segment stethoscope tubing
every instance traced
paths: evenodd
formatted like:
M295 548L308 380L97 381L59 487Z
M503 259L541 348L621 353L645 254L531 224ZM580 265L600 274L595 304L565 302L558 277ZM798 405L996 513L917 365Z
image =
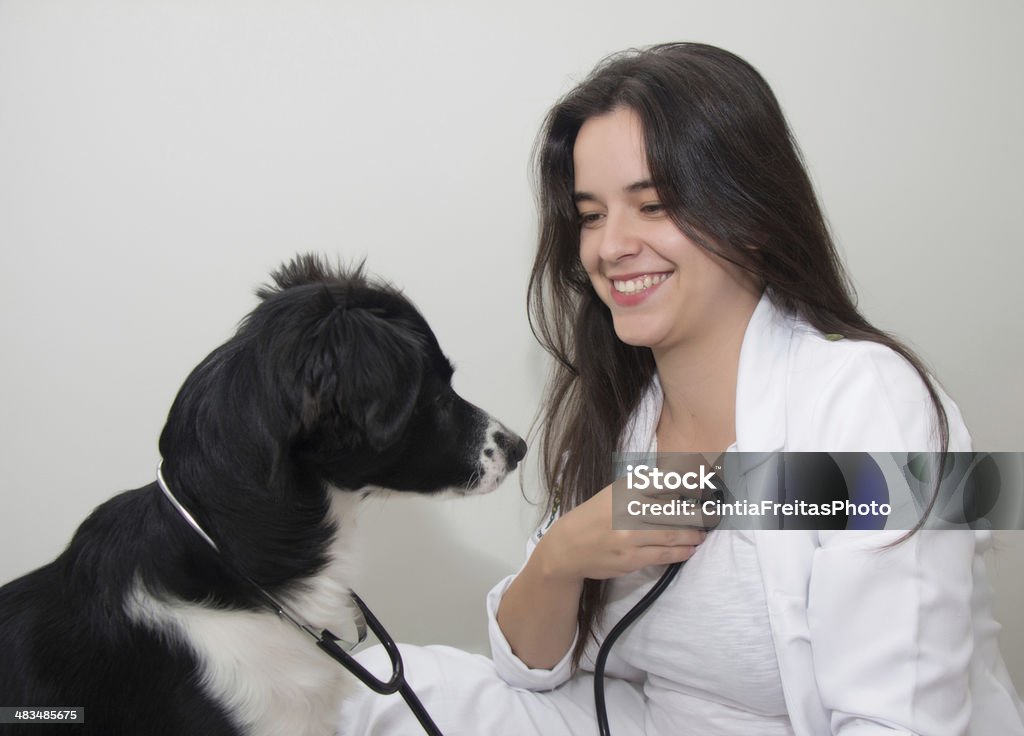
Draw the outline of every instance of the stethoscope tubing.
M328 631L317 642L317 646L338 662L366 686L375 692L386 696L399 692L427 735L432 736L444 736L441 732L406 680L404 674L404 665L397 645L385 628L357 594L350 591L350 596L362 612L367 625L380 642L388 655L392 668L391 678L386 681L376 677L347 652L336 644Z
M604 673L607 659L612 647L621 634L661 595L677 574L683 563L678 562L669 565L649 591L620 619L608 634L602 643L595 662L594 675L594 691L596 716L600 736L610 736L610 730L605 699L604 680Z

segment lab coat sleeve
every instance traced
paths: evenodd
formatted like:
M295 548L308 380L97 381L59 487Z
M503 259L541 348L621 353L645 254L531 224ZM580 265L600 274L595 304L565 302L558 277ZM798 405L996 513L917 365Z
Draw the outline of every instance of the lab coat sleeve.
M976 535L970 530L942 531L920 531L900 543L905 532L822 531L813 560L808 592L808 618L816 680L822 703L830 714L832 732L844 736L902 733L949 736L968 733L971 712L969 673L973 643L971 606ZM920 378L901 357L879 345L855 350L818 395L815 422L821 449L832 451L922 451L939 449L933 406ZM939 390L950 424L950 450L970 450L970 439L956 406Z
M572 674L571 656L576 644L577 634L565 655L552 669L531 669L514 654L497 621L497 612L503 595L516 576L512 575L499 582L489 593L486 600L489 637L493 662L498 675L512 687L534 691L551 690L569 680ZM526 559L531 555L542 532L538 531L528 540Z

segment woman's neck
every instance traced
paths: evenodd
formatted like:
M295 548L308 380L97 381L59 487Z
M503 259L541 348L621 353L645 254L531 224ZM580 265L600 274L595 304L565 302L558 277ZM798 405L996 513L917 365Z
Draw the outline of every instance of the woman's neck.
M664 402L657 429L659 452L722 452L736 441L736 394L740 351L747 326L757 303L755 299L752 303L739 305L700 338L654 352L657 373L664 393Z

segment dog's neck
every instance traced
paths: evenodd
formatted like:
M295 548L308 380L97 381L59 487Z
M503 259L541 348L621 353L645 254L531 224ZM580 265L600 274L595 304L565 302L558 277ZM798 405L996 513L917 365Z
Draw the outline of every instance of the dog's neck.
M336 530L335 537L328 551L329 564L305 586L305 594L296 599L290 596L288 601L273 595L249 575L226 559L219 546L172 491L163 473L161 461L157 468L157 485L179 515L230 568L249 584L266 607L298 628L312 635L327 624L314 626L306 621L295 609L308 607L315 621L326 615L333 620L337 614L338 601L348 601L348 590L342 579L347 576L346 553L340 538L350 536L336 533L343 528L351 526L351 506L356 500L339 491L332 491L328 515ZM365 626L357 620L359 640L365 637Z
M355 512L349 499L335 497L355 494L335 494L315 478L292 476L279 488L270 486L259 465L250 463L234 472L218 465L219 458L188 451L165 453L162 468L163 483L178 505L159 487L159 479L152 484L152 501L168 523L168 532L182 558L164 556L162 565L203 565L204 576L185 579L201 585L205 576L225 577L213 590L180 591L189 599L201 600L209 592L223 605L247 608L252 599L248 585L232 585L242 580L232 571L243 571L276 597L283 598L305 585L305 581L336 564L341 528L338 519L346 520ZM185 509L213 545L183 516L177 505Z

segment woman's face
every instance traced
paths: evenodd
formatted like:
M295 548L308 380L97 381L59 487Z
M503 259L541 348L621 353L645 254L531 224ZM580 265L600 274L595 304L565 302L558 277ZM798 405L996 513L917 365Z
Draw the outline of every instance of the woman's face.
M618 108L609 113L587 120L579 131L574 148L575 198L580 219L580 259L598 296L610 309L618 337L627 344L663 349L685 344L698 345L732 322L729 318L745 312L748 318L760 292L748 273L698 246L675 225L661 204L658 192L653 186L646 158L643 132L639 118L630 108Z

